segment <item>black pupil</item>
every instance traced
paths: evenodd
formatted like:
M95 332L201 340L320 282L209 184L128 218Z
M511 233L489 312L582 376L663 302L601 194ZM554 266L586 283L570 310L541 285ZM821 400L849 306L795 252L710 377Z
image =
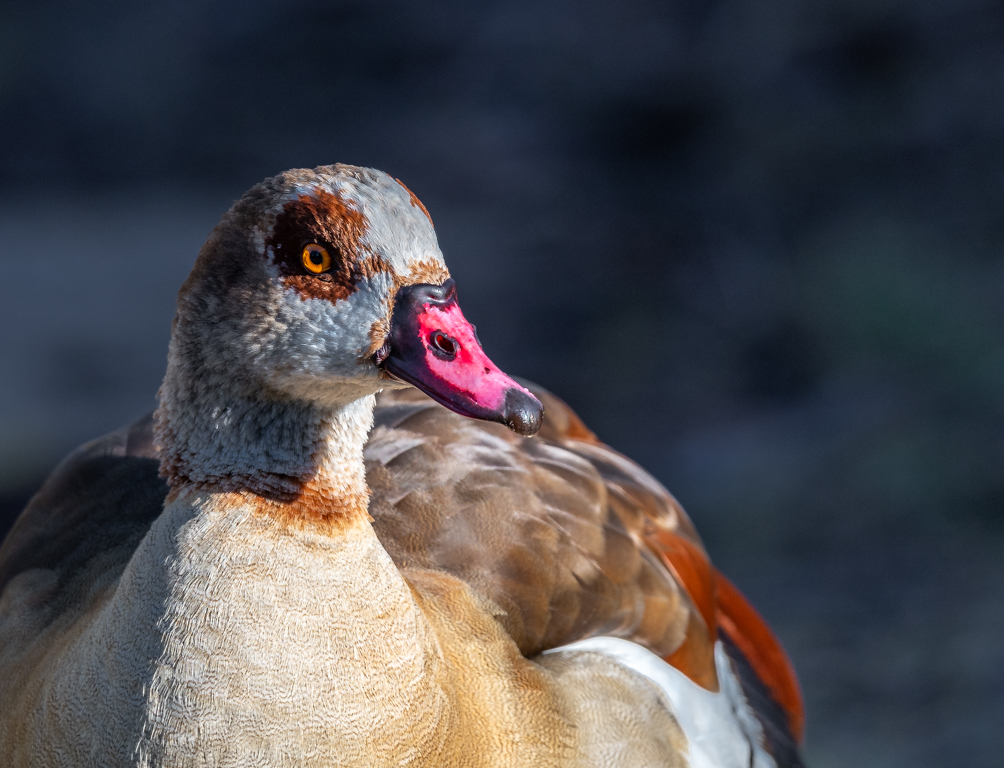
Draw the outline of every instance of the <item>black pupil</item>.
M312 263L319 266L323 263L323 258L322 253L318 250L311 250L309 258Z

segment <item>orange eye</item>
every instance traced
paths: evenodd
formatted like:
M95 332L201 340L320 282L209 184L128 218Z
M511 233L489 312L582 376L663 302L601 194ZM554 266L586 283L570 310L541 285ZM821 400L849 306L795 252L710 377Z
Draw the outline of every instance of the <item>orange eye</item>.
M331 265L331 258L328 252L323 246L316 244L310 244L304 247L302 254L302 261L305 268L310 272L314 274L320 274L330 269Z

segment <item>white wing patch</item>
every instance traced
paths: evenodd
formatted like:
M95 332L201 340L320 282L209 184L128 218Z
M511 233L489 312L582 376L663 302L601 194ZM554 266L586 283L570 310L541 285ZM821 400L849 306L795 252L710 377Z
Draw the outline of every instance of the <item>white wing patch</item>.
M550 650L544 654L590 651L603 654L654 682L666 694L673 712L688 740L688 760L691 768L776 768L776 763L763 747L763 731L744 695L721 643L716 643L715 658L721 689L717 694L703 689L652 652L635 643L620 638L595 637Z

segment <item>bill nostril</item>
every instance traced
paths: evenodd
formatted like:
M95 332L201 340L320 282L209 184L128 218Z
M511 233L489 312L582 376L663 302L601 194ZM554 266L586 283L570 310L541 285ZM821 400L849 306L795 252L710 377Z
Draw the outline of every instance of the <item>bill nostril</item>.
M428 342L429 347L436 355L442 359L451 360L455 357L459 348L458 342L454 339L440 330L436 330L430 334Z

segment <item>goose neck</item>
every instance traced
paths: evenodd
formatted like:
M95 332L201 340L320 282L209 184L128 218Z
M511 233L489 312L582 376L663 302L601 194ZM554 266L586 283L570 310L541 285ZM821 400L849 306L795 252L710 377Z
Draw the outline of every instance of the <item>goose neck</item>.
M326 405L253 394L237 394L216 386L179 386L169 375L160 391L160 405L156 413L155 432L161 456L161 473L170 483L172 500L192 491L238 496L242 504L249 503L289 524L325 526L368 517L369 490L365 480L363 450L373 419L374 395L368 395L344 403Z

